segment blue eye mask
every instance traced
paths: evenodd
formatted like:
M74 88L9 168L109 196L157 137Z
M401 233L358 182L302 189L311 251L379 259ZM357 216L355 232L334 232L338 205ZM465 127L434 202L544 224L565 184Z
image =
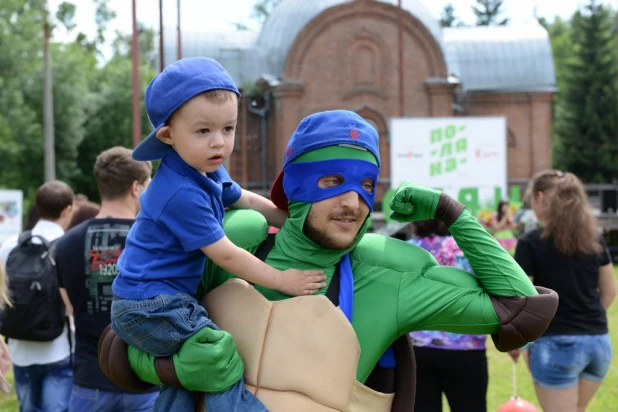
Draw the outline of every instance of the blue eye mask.
M288 200L312 203L327 199L351 191L357 192L372 211L375 194L375 188L379 173L378 166L365 160L351 159L334 159L330 160L307 162L292 162L285 166L283 178L283 188ZM318 187L318 180L327 175L337 175L343 178L342 185L326 188ZM364 179L371 179L374 188L370 194L363 186Z

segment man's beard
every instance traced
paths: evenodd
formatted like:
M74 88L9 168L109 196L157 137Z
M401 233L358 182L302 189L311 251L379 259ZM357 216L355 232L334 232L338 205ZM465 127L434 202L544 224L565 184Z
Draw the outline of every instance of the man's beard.
M303 232L307 238L308 238L321 248L328 249L342 250L350 248L354 243L358 234L348 242L331 237L328 233L327 229L318 228L312 224L311 213L310 211L303 228Z

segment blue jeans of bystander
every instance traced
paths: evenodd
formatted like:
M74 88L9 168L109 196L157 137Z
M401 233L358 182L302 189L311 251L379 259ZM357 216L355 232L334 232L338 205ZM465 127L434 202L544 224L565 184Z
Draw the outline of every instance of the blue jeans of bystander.
M70 358L68 357L61 361L49 364L39 365L33 365L22 367L13 365L15 387L20 406L20 412L63 412L68 410L70 396L73 385L73 376L70 364Z

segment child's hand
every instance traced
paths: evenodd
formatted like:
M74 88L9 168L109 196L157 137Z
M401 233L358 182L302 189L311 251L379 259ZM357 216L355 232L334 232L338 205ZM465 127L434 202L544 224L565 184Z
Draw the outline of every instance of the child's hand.
M291 296L295 296L310 295L316 293L321 288L327 285L323 282L326 278L322 271L316 270L307 270L303 271L295 269L290 269L283 271L281 278L281 286L277 289L281 292Z

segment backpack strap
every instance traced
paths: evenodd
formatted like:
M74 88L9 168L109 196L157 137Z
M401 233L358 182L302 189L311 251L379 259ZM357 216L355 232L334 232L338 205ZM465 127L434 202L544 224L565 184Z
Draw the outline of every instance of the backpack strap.
M20 245L24 243L32 238L31 231L32 230L28 230L23 232L18 236L18 245Z
M51 252L52 245L60 238L54 240L50 243L47 239L39 235L33 235L31 231L29 230L21 233L18 238L18 242L17 247L21 247L26 243L31 241L34 238L38 238L41 242L46 248L47 250Z

